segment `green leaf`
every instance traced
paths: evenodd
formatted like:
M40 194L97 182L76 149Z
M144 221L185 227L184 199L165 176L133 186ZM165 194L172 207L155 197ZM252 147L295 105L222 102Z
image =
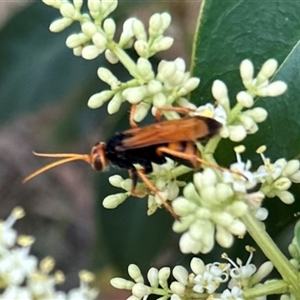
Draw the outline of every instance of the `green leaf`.
M300 109L298 97L299 93L298 75L300 71L299 57L300 17L300 2L296 1L289 2L277 1L260 1L256 2L244 0L224 1L210 0L203 3L203 7L194 45L193 75L202 78L199 88L192 94L191 101L197 104L201 104L214 101L211 92L211 87L214 80L219 79L226 82L233 105L236 101L235 96L239 90L244 90L239 74L239 66L242 60L247 58L252 60L257 71L268 58L276 58L281 66L281 68L273 80L279 79L284 80L289 86L288 92L282 96L274 98L257 99L256 105L266 108L269 114L267 121L259 125L260 130L257 135L249 136L243 142L247 147L248 151L246 155L258 162L259 158L255 153L256 148L263 144L268 146L267 155L274 159L281 157L292 158L300 153L300 141L299 137L300 119L296 112ZM233 158L232 146L226 143L219 155L222 163L228 164Z
M300 30L300 1L252 1L242 0L228 1L209 0L204 1L195 38L193 60L193 76L201 78L200 86L191 94L191 101L199 105L214 101L211 92L212 82L217 79L221 80L227 84L232 105L236 103L235 97L238 92L244 89L239 73L239 67L242 60L249 59L254 63L256 72L268 58L274 58L279 62L280 68L272 80L282 80L288 84L288 90L284 95L274 98L258 98L255 106L264 107L268 112L268 119L263 123L258 124L259 130L256 134L247 136L245 140L240 143L246 145L247 151L243 155L243 160L250 159L253 163L254 167L262 164L261 157L254 152L261 145L267 145L266 156L271 158L272 162L281 157L288 159L300 157L300 134L299 101L300 89L299 79L300 69L300 50L299 46ZM292 213L299 210L300 196L300 191L298 187L293 189L296 200L294 204L287 207L278 199L265 199L264 204L271 214L266 223L267 230L271 231L273 236L278 235L281 230L294 220ZM219 146L216 153L217 159L221 165L226 166L235 161L233 148L234 143L224 139ZM241 248L238 248L235 254L240 256ZM280 219L277 215L280 210Z

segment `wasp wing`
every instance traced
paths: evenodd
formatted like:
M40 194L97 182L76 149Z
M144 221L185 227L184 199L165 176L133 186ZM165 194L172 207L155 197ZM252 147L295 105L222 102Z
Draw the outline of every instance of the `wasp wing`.
M124 131L125 138L123 139L121 145L117 147L119 151L124 151L128 149L132 149L145 147L153 145L166 144L174 142L195 141L204 139L217 133L222 126L223 125L214 119L200 116L196 116L183 119L179 119L160 122L143 127L134 128Z

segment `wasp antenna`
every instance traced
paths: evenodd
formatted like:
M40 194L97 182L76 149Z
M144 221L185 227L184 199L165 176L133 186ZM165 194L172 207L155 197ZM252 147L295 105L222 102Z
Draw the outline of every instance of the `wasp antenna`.
M64 158L60 160L49 164L39 169L31 174L25 178L24 178L22 182L23 184L27 182L33 178L46 171L57 166L73 161L78 160L83 160L90 164L92 160L92 159L91 155L81 154L52 154L40 153L32 152L37 156L47 157L54 158Z
M65 158L78 157L78 159L81 159L84 154L70 153L41 153L33 151L32 153L36 156L42 157L55 158Z

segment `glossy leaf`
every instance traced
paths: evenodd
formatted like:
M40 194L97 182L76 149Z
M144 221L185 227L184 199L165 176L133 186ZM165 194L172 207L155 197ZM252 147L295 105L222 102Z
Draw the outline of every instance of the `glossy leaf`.
M300 70L298 60L299 54L298 43L300 35L300 29L299 25L300 19L300 2L264 1L254 2L245 0L223 1L212 0L205 1L195 41L193 74L201 78L201 85L192 95L192 101L199 104L214 101L211 94L211 87L214 80L218 78L227 84L232 103L235 103L235 94L243 88L239 75L239 66L242 60L247 58L252 60L257 71L268 58L276 58L282 67L274 79L282 79L289 85L288 93L280 97L261 99L257 99L256 105L264 107L268 110L269 116L266 122L259 124L260 129L258 134L248 137L245 142L252 157L258 157L252 152L262 144L266 144L268 148L267 155L275 158L282 156L289 158L295 157L300 150L300 141L298 137L300 122L297 113L299 106L298 96L300 91L297 76ZM220 156L222 161L228 162L223 152Z

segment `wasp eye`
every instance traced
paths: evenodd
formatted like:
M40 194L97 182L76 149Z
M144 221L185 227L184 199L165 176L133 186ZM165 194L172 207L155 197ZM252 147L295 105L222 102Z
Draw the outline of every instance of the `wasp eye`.
M103 169L103 164L102 164L100 156L96 156L93 162L93 166L95 170L100 171Z

